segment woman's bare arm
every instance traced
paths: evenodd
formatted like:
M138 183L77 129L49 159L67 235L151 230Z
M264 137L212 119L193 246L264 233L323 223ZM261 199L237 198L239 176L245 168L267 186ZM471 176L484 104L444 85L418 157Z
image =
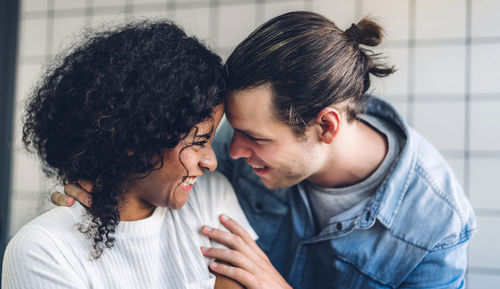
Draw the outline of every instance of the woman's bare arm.
M215 284L214 289L244 289L247 288L241 285L241 284L234 280L225 276L219 274L211 270L212 273L216 276L216 280ZM226 262L218 260L217 261L217 262L222 263L226 263Z

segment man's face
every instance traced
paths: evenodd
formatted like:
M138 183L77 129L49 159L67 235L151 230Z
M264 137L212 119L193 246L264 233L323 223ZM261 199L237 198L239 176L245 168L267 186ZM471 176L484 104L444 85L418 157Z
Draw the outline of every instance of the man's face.
M321 162L315 155L316 143L308 130L304 138L297 138L293 133L291 128L284 123L277 120L272 112L271 103L272 91L268 85L262 85L255 88L232 92L227 101L227 119L235 131L229 153L232 158L242 158L249 164L267 187L273 189L289 187L309 177L317 171Z

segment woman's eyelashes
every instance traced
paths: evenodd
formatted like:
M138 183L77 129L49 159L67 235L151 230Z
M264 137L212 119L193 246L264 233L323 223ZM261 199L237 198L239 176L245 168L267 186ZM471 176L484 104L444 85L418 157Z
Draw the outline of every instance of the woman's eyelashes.
M209 142L206 140L201 140L203 141L194 142L193 145L196 146L203 147Z

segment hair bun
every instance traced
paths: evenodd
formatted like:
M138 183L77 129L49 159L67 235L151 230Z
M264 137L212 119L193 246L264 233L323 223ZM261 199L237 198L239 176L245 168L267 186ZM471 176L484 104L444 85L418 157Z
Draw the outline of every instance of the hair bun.
M357 25L353 23L349 28L344 31L345 34L349 37L351 41L358 43L361 35L361 32Z
M357 44L361 44L369 46L376 46L382 41L383 35L382 28L376 23L372 20L368 18L364 18L356 24L353 23L349 28L344 31L344 34L353 42Z

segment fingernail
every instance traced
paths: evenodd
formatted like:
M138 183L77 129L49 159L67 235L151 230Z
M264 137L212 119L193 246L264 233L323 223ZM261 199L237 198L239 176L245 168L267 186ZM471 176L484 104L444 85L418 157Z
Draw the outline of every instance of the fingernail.
M68 198L66 201L66 205L68 206L72 206L74 203L74 198Z
M224 221L228 221L229 219L229 217L227 215L223 214L222 213L221 217Z
M213 268L217 268L218 267L218 263L214 262L212 262L211 265Z
M208 250L206 247L201 247L201 249L204 253L205 252Z
M211 232L212 231L212 227L208 226L204 226L204 230L208 232Z

